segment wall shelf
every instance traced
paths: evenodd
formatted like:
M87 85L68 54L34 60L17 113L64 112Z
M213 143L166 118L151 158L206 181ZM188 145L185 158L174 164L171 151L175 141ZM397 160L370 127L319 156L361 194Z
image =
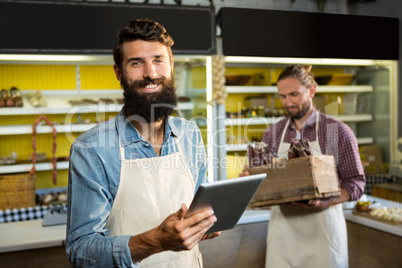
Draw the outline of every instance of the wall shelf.
M247 151L247 144L227 144L226 148L226 152L234 152ZM358 145L364 145L373 144L374 140L372 137L365 137L363 138L357 138Z
M14 165L6 165L0 166L0 174L17 173L31 172L30 171L32 167L32 164L16 164ZM36 163L35 166L35 170L38 171L43 171L52 170L53 168L52 163L47 162L45 163ZM62 162L57 162L57 169L59 170L68 169L69 165L69 161L60 161Z
M24 107L20 107L0 108L0 116L17 115L46 114L72 114L95 113L119 112L123 106L123 104L98 102L100 104L88 105L77 105L73 106L68 102L71 100L75 100L90 99L96 101L101 97L110 99L115 101L118 99L122 99L123 95L121 90L80 90L82 91L74 90L46 90L41 91L47 103L47 107L32 107L25 95L33 91L21 91L23 98ZM194 109L194 103L188 102L181 103L178 103L178 109L183 110L190 110Z
M260 118L257 117L253 118L226 118L225 121L225 126L246 125L268 125L276 123L283 119L285 117L276 117ZM373 119L372 115L368 114L358 114L354 115L342 115L334 116L328 115L331 117L340 121L345 122L359 122L370 121Z
M243 125L269 125L278 122L284 118L285 117L274 117L260 118L257 117L253 118L230 118L225 119L225 124L226 126Z
M322 86L318 85L317 88L317 93L356 93L373 92L373 86L369 85L356 85L334 86ZM256 93L264 94L265 93L278 93L276 86L226 86L226 92L232 94L236 94L245 93L249 94Z
M32 125L8 125L4 126L0 126L0 135L10 135L27 134L31 134L32 132ZM93 124L75 124L59 125L55 125L55 126L57 133L67 133L80 132L84 132L88 130L97 125L96 123L91 123ZM41 134L46 133L52 133L52 127L51 127L47 125L42 125L44 126L37 126L37 133Z

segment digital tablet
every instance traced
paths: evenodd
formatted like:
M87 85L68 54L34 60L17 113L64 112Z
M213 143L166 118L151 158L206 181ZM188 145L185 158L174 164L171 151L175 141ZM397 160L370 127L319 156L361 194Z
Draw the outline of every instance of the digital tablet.
M255 194L262 183L266 176L266 172L262 174L260 174L225 180L201 184L196 193L186 215L186 218L196 213L207 209L212 208L217 219L217 221L206 233L211 233L234 228Z

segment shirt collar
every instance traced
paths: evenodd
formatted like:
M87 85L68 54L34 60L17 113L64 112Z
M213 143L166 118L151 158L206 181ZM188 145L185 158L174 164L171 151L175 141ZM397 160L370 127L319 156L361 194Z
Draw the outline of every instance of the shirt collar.
M125 112L124 106L119 113L116 118L116 128L121 141L121 146L126 146L130 144L142 141L145 141L138 131L130 121ZM172 118L169 116L166 122L165 127L165 141L171 135L177 137L179 132L177 128L173 123Z

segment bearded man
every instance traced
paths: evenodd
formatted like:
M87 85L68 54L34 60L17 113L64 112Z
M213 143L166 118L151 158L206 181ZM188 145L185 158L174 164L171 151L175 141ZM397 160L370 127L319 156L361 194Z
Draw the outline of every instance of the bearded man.
M170 116L176 107L177 101L174 88L172 47L174 41L162 25L149 19L130 20L130 24L119 31L118 40L113 52L115 64L114 71L124 90L124 106L116 118L100 124L77 138L71 147L68 190L69 196L66 247L67 256L73 267L202 267L202 258L198 248L198 242L216 237L221 233L204 234L216 220L212 210L207 210L185 218L187 210L199 185L206 181L207 164L205 152L200 132L196 125L184 119Z
M352 130L345 124L317 111L313 105L313 98L316 92L316 83L311 72L311 66L294 65L286 67L278 78L277 87L280 98L288 114L286 118L270 126L263 135L262 140L270 148L281 158L288 158L288 151L293 140L309 141L312 154L317 155L322 154L334 156L341 189L341 195L337 197L309 200L305 202L294 202L272 207L268 229L267 244L266 268L284 268L307 267L311 268L334 267L348 267L347 230L342 208L342 203L346 201L358 200L364 192L365 177L360 157L356 138ZM246 170L240 176L249 175Z

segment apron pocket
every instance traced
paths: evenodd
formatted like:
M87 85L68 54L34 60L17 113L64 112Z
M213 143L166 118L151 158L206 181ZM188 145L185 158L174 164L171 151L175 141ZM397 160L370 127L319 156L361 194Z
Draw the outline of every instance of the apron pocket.
M124 226L125 224L127 234L136 235L150 230L158 226L171 214L176 212L180 209L181 203L173 203L169 204L164 204L160 206L144 207L133 210L123 210L124 218Z

